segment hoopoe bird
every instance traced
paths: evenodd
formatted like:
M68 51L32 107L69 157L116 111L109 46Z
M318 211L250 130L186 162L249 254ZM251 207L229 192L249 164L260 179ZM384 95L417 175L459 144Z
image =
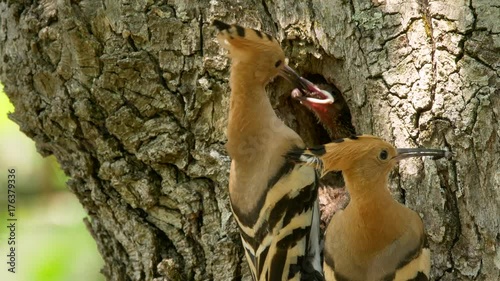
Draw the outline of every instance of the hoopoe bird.
M332 140L338 139L352 135L356 135L356 131L351 122L351 115L347 103L341 93L335 88L328 85L317 85L302 77L298 79L290 79L295 84L296 88L292 91L291 96L311 111L326 130ZM329 91L321 88L328 88L331 90Z
M241 238L249 267L254 281L307 280L323 280L319 241L319 209L317 197L317 184L318 176L314 168L302 165L296 165L286 160L285 156L288 152L305 146L300 136L282 122L275 114L264 87L279 74L292 81L296 81L300 78L291 68L286 65L284 53L276 39L262 32L235 25L229 25L220 21L214 21L214 25L219 31L217 38L221 46L229 51L229 56L232 60L230 80L231 90L226 149L232 159L229 182L229 196L234 217L238 224Z
M375 136L362 135L337 140L331 143L310 149L293 151L287 155L292 162L316 167L323 175L331 171L342 171L351 200L345 209L336 213L331 220L326 230L324 252L324 272L325 280L373 281L384 280L429 280L430 264L430 253L422 221L418 214L393 199L387 187L388 175L397 162L408 157L427 156L434 156L434 159L451 156L450 152L444 150L416 148L406 149L396 149L390 144Z

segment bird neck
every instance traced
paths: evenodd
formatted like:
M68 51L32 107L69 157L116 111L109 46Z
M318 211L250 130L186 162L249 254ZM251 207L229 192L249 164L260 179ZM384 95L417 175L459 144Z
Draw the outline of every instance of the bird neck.
M256 70L234 62L231 72L231 94L227 134L228 140L226 148L232 160L229 184L229 191L232 204L238 207L242 213L250 214L258 204L260 199L265 197L265 193L270 181L285 165L284 155L293 147L305 147L299 135L278 118L273 109L265 90L265 85L254 77ZM310 174L314 178L314 173Z
M232 65L230 81L231 89L230 105L227 132L228 141L227 148L230 155L233 159L239 156L245 157L242 153L247 146L252 148L254 153L262 152L260 149L269 143L283 124L276 115L267 96L265 89L265 84L257 80L253 71L249 70L243 65L237 62Z
M362 175L352 173L349 171L343 171L344 176L346 184L351 196L351 200L363 202L367 201L372 201L376 198L377 199L386 199L387 195L391 196L387 188L387 177L381 176L379 178L371 179L364 178Z
M400 225L403 225L401 221L401 205L393 199L387 187L387 176L383 176L378 179L372 180L362 180L362 177L350 174L343 171L345 182L351 198L349 205L345 208L345 213L351 223L349 225L352 233L357 233L351 237L360 248L373 253L378 251L380 245L385 245L401 235ZM377 241L381 243L372 242Z
M352 211L354 216L359 216L365 225L369 226L373 224L373 227L379 227L380 221L377 217L393 217L387 214L392 212L394 207L399 205L392 197L387 187L387 176L382 176L377 179L364 179L360 176L354 176L349 173L349 171L343 171L346 185L349 192L351 199L349 206Z
M252 102L266 100L270 107L269 100L265 91L265 87L268 83L264 83L257 78L255 67L238 61L234 61L231 67L230 85L231 87L231 99L243 99L243 101L247 101ZM250 104L245 104L246 107Z

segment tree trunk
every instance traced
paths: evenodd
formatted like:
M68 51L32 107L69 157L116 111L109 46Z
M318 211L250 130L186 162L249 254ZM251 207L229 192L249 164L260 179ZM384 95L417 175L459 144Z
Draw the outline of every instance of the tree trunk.
M90 215L85 221L106 263L102 273L110 280L250 280L236 225L232 218L227 194L229 158L224 148L229 93L228 80L229 63L214 39L215 31L209 24L215 19L260 29L274 35L281 41L293 67L303 74L320 76L341 90L349 105L358 132L378 135L402 147L415 146L446 147L455 153L454 161L412 160L402 163L390 182L395 196L422 215L430 238L434 280L500 280L500 274L500 54L500 6L489 1L343 1L227 1L145 1L43 0L0 3L0 79L16 109L11 116L25 134L36 141L38 151L43 155L54 154L71 179L67 184ZM308 112L289 97L291 86L277 78L269 88L271 100L279 115L311 145L328 141L325 133Z

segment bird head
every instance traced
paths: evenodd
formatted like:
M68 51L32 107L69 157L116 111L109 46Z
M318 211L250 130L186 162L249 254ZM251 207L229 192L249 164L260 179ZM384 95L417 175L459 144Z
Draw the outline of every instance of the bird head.
M331 137L337 136L333 133L338 125L334 122L338 117L347 118L350 126L350 113L346 113L341 109L346 108L348 112L347 104L339 102L334 104L335 98L329 91L320 88L308 80L300 76L291 68L287 64L285 55L280 45L276 39L269 35L260 31L235 25L230 25L216 19L213 24L219 31L217 38L221 46L229 51L229 56L233 61L233 67L238 67L240 73L246 72L244 78L253 77L259 83L264 86L278 75L283 77L295 85L296 89L292 91L292 97L298 100L313 112L329 132ZM350 133L354 133L353 129Z
M280 45L276 39L269 35L260 31L235 25L230 25L217 20L212 23L219 31L217 38L221 46L229 51L229 55L233 61L233 66L240 67L239 71L247 71L251 72L248 77L254 77L257 82L265 85L278 75L296 75L294 71L286 65L286 60L285 55Z
M389 143L377 137L369 135L361 135L336 140L331 143L308 149L300 153L295 152L289 153L288 158L296 162L300 162L314 166L321 171L323 175L331 171L342 171L344 175L349 174L353 175L357 177L376 180L387 176L390 171L399 161L410 157L433 156L433 159L445 158L451 158L451 152L439 149L415 148L396 148Z

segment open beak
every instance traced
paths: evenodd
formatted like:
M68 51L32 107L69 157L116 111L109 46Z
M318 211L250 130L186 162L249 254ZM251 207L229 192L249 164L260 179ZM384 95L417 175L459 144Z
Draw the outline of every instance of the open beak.
M320 104L333 104L334 100L333 96L327 91L321 89L311 82L304 78L300 76L291 68L287 65L284 65L279 74L291 83L297 88L292 91L292 97L301 101L306 101L311 103Z
M432 156L432 159L435 160L443 158L449 159L452 157L452 153L450 151L438 149L415 148L398 148L397 151L398 155L393 158L397 160L397 161L408 158L413 157Z

